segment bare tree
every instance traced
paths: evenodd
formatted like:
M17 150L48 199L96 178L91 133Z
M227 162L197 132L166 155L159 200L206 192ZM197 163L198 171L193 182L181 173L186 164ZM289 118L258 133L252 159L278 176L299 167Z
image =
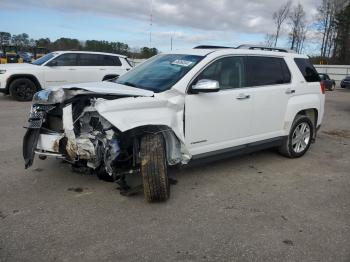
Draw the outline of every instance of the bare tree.
M276 31L274 44L275 48L277 45L278 39L280 35L281 28L283 24L287 18L289 14L291 5L291 0L289 0L283 5L275 12L273 14L273 19L276 26Z
M305 17L306 15L303 6L299 3L298 5L294 7L290 14L289 19L289 23L291 27L291 31L289 35L291 44L291 49L298 51L300 51L299 49L301 45L302 42L305 41L306 33L306 26Z
M264 42L264 46L269 47L274 47L275 45L275 35L273 34L266 34L265 37Z
M318 30L322 35L321 53L321 57L330 57L332 50L334 47L336 36L336 25L335 21L336 19L336 15L345 8L345 5L349 3L349 0L322 0L322 3L318 9Z

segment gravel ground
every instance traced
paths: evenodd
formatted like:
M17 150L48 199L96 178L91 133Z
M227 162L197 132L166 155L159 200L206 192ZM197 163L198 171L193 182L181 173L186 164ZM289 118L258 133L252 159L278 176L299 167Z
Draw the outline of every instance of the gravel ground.
M178 184L173 186L170 201L159 204L147 204L141 195L127 198L120 195L116 184L104 182L93 176L72 173L70 166L54 159L43 161L37 160L31 169L25 171L21 150L22 138L30 103L17 103L7 96L0 96L0 249L0 261L217 261L350 261L350 90L338 90L327 93L325 122L318 135L317 141L303 158L292 160L284 158L270 150L185 169L172 171L172 175L178 180Z

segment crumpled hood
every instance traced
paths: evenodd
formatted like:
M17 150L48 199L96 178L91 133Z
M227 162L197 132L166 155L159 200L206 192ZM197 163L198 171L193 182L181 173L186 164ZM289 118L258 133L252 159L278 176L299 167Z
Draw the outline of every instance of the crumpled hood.
M58 87L52 87L47 89L55 91L62 89L66 91L71 90L78 90L87 91L87 93L94 93L110 95L134 96L153 97L154 92L146 90L128 86L108 81L102 81L100 82L94 82L74 84L71 84Z

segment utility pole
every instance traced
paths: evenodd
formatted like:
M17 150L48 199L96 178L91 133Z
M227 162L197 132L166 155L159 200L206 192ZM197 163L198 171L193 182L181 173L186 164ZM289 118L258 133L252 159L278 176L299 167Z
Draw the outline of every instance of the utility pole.
M151 0L150 13L150 27L149 42L149 47L151 50L152 46L152 34L153 18L153 0Z
M170 38L171 42L170 40L171 48L171 52L173 49L173 35L171 35L171 40Z

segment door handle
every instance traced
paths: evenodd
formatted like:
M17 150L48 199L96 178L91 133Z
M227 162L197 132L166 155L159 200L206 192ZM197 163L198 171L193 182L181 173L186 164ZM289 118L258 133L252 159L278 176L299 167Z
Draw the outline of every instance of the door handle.
M297 91L295 90L288 88L285 93L288 94L293 94Z
M69 68L70 71L75 71L77 69L73 68Z
M102 68L98 69L101 71L105 71L107 69Z
M243 93L239 94L236 98L236 99L241 100L249 99L250 97L250 95L244 94Z

